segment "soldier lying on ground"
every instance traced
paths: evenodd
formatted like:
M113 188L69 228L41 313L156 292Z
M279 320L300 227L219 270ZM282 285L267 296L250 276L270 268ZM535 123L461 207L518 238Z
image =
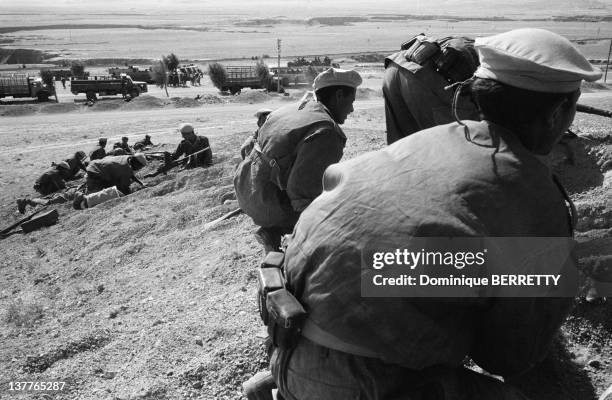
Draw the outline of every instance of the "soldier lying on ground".
M328 168L323 179L324 191L300 216L285 255L286 287L308 313L300 330L287 331L277 325L271 332L283 332L295 339L277 347L270 364L280 394L286 399L439 399L443 400L526 399L524 395L510 385L462 367L467 356L485 370L508 380L524 373L541 361L570 309L576 289L576 272L573 257L555 257L571 252L573 228L568 196L537 156L547 154L573 121L582 80L596 81L601 75L566 38L541 29L521 29L475 40L481 64L469 86L483 119L442 125L411 135L380 151L371 152ZM467 237L558 238L559 248L538 247L533 254L517 254L523 263L509 261L503 257L487 260L487 268L503 267L507 273L539 273L542 260L555 260L554 269L563 276L562 286L540 292L554 297L503 297L413 298L414 289L406 288L407 297L366 297L361 294L365 250L380 243L386 250L401 249L415 237L423 239L418 249L436 247L435 237Z
M77 151L73 156L64 160L69 166L70 175L69 180L80 178L82 176L77 176L79 170L86 171L87 161L87 157L84 151Z
M246 157L252 150L257 140L259 130L266 120L268 115L273 111L270 109L265 108L257 111L254 116L257 118L257 128L251 136L247 139L245 141L242 145L240 151L243 161Z
M72 177L69 164L67 162L63 161L54 165L43 173L36 181L33 188L42 195L45 196L63 189L66 187L65 181Z
M330 68L317 76L313 83L316 99L286 106L271 113L259 131L257 140L251 153L239 166L234 177L234 185L240 207L262 228L257 231L258 239L268 251L278 249L282 235L290 233L300 214L322 191L322 177L326 168L342 158L346 137L340 126L353 111L356 89L362 82L360 75L355 71ZM254 162L257 158L262 162Z
M113 146L113 149L107 152L105 156L121 156L128 155L128 154L119 142L115 142Z
M213 164L209 141L205 136L196 135L193 125L189 123L184 123L179 126L178 130L184 139L179 144L175 152L171 156L171 160L177 160L183 155L189 156L190 155L201 150L208 148L208 150L203 152L188 160L185 168L193 168L203 166L209 166Z
M66 203L72 201L74 209L83 209L90 208L112 199L124 196L115 186L92 193L86 194L76 188L69 188L62 193L57 193L41 198L23 198L17 199L17 203L18 211L22 214L24 214L28 205L32 207L43 206Z
M153 146L153 144L151 140L151 136L147 134L142 140L138 141L134 144L133 149L137 151L143 151L147 149L148 147Z
M126 195L131 193L130 184L134 181L138 181L134 173L144 167L147 163L145 155L141 153L136 153L135 155L117 156L110 156L100 160L91 161L87 168L87 177L86 179L87 193L93 193L109 187L116 186L119 191Z
M107 138L99 138L98 141L98 146L91 151L89 155L90 162L95 160L105 158L106 154L105 148L107 144Z

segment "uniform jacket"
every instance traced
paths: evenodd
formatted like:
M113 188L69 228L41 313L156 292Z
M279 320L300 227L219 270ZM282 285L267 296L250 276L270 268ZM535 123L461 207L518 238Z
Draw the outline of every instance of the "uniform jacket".
M104 182L109 186L116 186L120 191L126 195L130 193L130 185L134 177L134 173L128 161L131 156L109 156L104 158L104 159L92 161L87 168L87 174L92 176Z
M173 153L172 158L175 160L184 155L188 156L200 150L210 147L209 140L204 136L196 136L196 140L192 143L184 139L180 142L175 152ZM206 166L212 165L212 151L209 149L201 153L196 156L196 160L192 163L191 159L187 167Z
M272 112L259 130L256 147L239 167L234 181L239 203L256 224L265 227L293 227L299 215L322 191L322 177L326 168L341 159L346 141L346 137L340 127L335 123L326 107L322 103L311 101L304 104L292 104ZM272 169L269 163L273 160L275 165Z
M289 287L309 314L309 321L328 334L341 341L368 351L384 361L417 370L436 365L459 366L467 354L487 371L501 375L519 373L542 358L553 335L567 315L572 299L534 298L511 299L505 298L370 298L361 296L360 270L362 263L362 251L375 242L384 242L388 248L401 248L414 236L519 236L566 237L571 235L566 204L547 167L526 150L511 132L489 122L468 121L471 142L466 139L464 128L456 123L436 127L414 134L380 151L372 152L328 168L324 177L324 192L301 214L286 252L285 270ZM319 344L333 348L332 342Z
M35 182L34 189L43 195L47 195L65 188L66 187L64 179L66 180L67 174L54 166L45 171Z
M90 161L94 161L95 160L104 158L106 156L106 152L104 147L98 146L93 150L91 151L89 155Z
M444 90L450 84L441 74L436 71L432 61L428 60L421 65L406 59L409 50L404 50L393 54L385 59L385 74L383 84L383 96L385 100L385 108L387 139L387 143L390 144L404 137L421 130L430 128L434 126L453 122L455 119L452 113L452 105L454 89ZM460 96L457 106L458 114L461 119L478 119L477 109L468 97Z

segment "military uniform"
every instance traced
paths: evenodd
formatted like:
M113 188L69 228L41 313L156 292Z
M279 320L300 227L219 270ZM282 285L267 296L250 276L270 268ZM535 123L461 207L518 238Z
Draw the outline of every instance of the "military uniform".
M134 150L141 150L148 146L153 146L153 144L150 139L151 138L146 138L136 142L133 147Z
M110 156L103 159L94 161L89 164L87 168L87 180L86 178L87 192L90 193L97 192L109 187L116 186L125 196L131 192L130 185L134 177L134 172L129 163L130 156Z
M435 44L431 53L427 53L424 46L431 42L424 41L419 49L419 41L409 48L390 55L385 60L385 74L383 84L383 94L385 101L385 107L387 142L389 144L418 131L438 125L449 123L455 120L452 111L452 105L454 90L445 90L446 86L451 85L453 79L444 75L436 70L436 60L440 60L442 55L439 46ZM449 45L453 44L458 41L459 55L456 59L460 60L451 68L458 68L458 64L465 65L468 71L456 79L468 79L477 68L477 59L475 52L472 61L471 51L463 38L455 38ZM475 106L468 97L460 96L457 106L458 114L461 119L478 120L478 113Z
M61 169L56 166L53 166L45 171L35 182L34 189L42 195L45 196L60 190L64 189L66 186L65 181L68 177L69 172Z
M554 182L547 167L523 147L511 131L489 122L467 121L471 140L466 140L464 127L455 123L432 128L406 138L388 147L330 167L324 175L324 191L301 216L286 252L285 272L289 288L309 313L301 341L291 356L282 350L273 367L283 394L288 393L298 398L317 390L326 392L320 399L334 398L329 393L360 393L366 398L384 398L401 389L405 395L418 392L425 377L443 386L465 374L460 368L465 357L469 356L489 372L501 375L521 373L541 359L572 303L572 299L528 298L518 300L470 298L448 299L379 298L361 297L362 251L377 240L388 248L402 248L412 237L447 236L504 236L567 237L571 234L565 198ZM310 374L314 371L325 371L324 390ZM414 382L414 387L404 385L405 380ZM469 385L480 386L478 378ZM492 390L505 391L494 384ZM281 369L288 376L279 378Z
M209 140L204 136L196 136L196 140L193 142L183 139L179 144L176 150L172 155L172 159L175 160L179 158L183 155L188 156L196 152L204 149L208 147L209 149L197 155L194 160L189 160L187 164L187 168L192 168L202 166L209 166L213 164L212 159L212 152L210 148Z
M89 155L90 161L92 161L104 158L107 154L106 155L105 147L101 146L97 146L94 150L91 151Z
M83 163L76 154L72 157L64 160L66 162L67 162L70 167L69 173L69 177L66 179L70 179L72 178L81 170L85 171L86 169L85 165Z
M335 123L326 107L320 102L310 101L303 105L295 104L286 106L270 114L264 125L260 128L256 146L249 156L254 161L241 164L234 181L240 206L261 228L281 227L290 232L300 214L322 191L321 177L328 166L339 161L342 157L346 138L341 128ZM248 190L239 190L246 186Z

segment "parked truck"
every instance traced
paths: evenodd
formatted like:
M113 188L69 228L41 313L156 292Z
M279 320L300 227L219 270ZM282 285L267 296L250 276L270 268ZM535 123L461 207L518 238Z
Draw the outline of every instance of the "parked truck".
M122 74L119 78L94 76L87 79L71 81L71 92L76 95L81 93L85 93L89 101L93 101L97 100L97 95L103 96L110 95L121 95L126 99L131 99L136 97L143 93L148 91L146 82L135 81L129 76Z
M48 101L49 97L55 95L55 89L53 85L48 85L43 82L42 78L30 76L26 74L9 74L7 75L0 75L0 98L12 96L14 98L36 98L40 101Z
M246 87L254 89L259 89L264 88L263 85L262 80L257 74L257 70L255 66L225 66L226 78L223 86L220 90L225 91L229 91L233 94L239 93L241 89Z
M142 81L151 84L155 82L152 75L152 71L151 67L143 69L135 66L128 66L126 67L112 67L108 69L110 75L115 78L120 78L122 73L123 74L130 76L133 80L138 81Z

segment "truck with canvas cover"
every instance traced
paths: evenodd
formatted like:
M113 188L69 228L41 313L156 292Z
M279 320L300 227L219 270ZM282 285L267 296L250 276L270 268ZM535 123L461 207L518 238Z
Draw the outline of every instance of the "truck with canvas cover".
M8 97L19 98L36 98L40 101L47 101L49 97L55 94L55 88L51 85L47 85L41 78L30 76L26 74L14 74L0 75L0 98Z
M71 81L71 92L76 95L81 93L85 93L88 100L93 101L97 100L97 95L104 96L121 94L124 98L131 99L136 97L143 93L148 91L146 82L135 81L129 76L122 74L119 78L107 77L91 77L87 79Z
M120 78L122 73L123 74L130 76L133 80L138 81L142 81L150 84L154 83L154 81L151 68L140 68L136 66L128 66L126 67L112 67L108 69L109 74L114 78Z

